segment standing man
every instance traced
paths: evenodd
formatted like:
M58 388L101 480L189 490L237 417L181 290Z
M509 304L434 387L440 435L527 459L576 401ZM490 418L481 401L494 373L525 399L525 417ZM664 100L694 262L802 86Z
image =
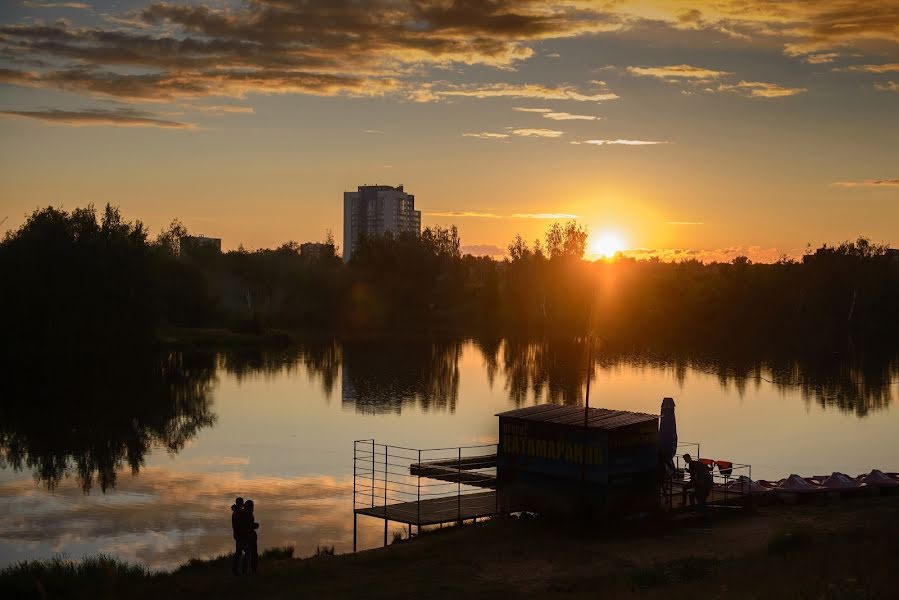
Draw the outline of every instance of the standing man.
M258 557L257 534L255 530L259 528L259 524L254 521L254 504L252 500L247 500L244 505L244 509L241 518L241 531L244 541L244 548L249 558L251 574L255 574L258 566ZM244 566L244 574L246 571L246 566Z
M246 544L246 537L242 532L245 507L244 501L242 497L237 497L231 508L232 512L231 518L233 535L235 542L235 552L232 564L232 575L238 575L238 567L242 555L246 558L247 551ZM246 572L246 563L242 571Z

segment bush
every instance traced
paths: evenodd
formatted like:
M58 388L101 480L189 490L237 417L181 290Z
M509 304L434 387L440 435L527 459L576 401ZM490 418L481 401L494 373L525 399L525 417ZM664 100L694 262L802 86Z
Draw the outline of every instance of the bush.
M295 550L293 546L284 546L280 547L276 547L265 549L260 556L261 559L270 559L274 560L283 559L289 559L293 558Z

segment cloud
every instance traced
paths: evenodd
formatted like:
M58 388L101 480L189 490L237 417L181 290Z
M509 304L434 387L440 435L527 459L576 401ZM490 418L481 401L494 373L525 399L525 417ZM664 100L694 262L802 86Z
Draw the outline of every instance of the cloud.
M502 133L486 132L470 132L466 133L462 133L463 137L471 137L475 138L496 140L509 138L509 134Z
M677 65L654 67L638 67L630 66L626 68L631 75L652 77L664 80L681 80L685 79L698 80L710 80L730 75L731 73L724 71L719 71L685 64Z
M503 215L494 213L475 211L435 211L423 213L427 216L442 217L481 218L494 219L506 219L510 218L519 219L538 219L542 220L563 219L578 219L579 215L564 213L518 213Z
M39 71L12 77L5 82L144 101L203 96L242 97L251 93L285 93L363 96L395 94L422 101L457 96L538 98L560 100L601 101L617 98L613 93L587 93L575 88L528 84L432 86L426 69L473 65L510 69L535 55L535 44L545 40L572 38L600 32L680 30L712 31L764 48L774 43L783 45L785 53L812 62L826 60L839 48L876 49L899 43L899 8L894 0L870 0L866 2L786 0L724 0L699 6L687 0L640 2L589 2L585 0L369 0L365 2L322 0L258 0L211 4L174 0L104 17L104 25L81 27L62 22L51 25L40 23L0 26L0 52L23 53L34 61L44 61ZM634 68L637 74L675 80L719 79L721 72L688 65ZM25 0L28 7L89 7L89 3ZM756 97L774 97L758 91Z
M543 117L549 119L558 121L575 120L588 120L591 121L601 118L593 115L585 115L573 114L565 112L552 112L548 113L543 113Z
M831 53L823 53L811 54L804 57L804 61L810 64L821 64L828 63L832 62L841 56L837 53L829 52Z
M899 186L899 179L867 179L869 180L857 181L845 181L832 183L832 185L840 187L890 187Z
M573 114L566 112L556 112L548 108L534 108L512 107L515 111L541 114L545 118L558 121L575 120L589 120L591 121L600 119L601 117L590 115L585 115Z
M38 111L0 111L0 115L11 117L19 117L40 120L47 123L74 126L106 126L129 127L151 127L173 129L196 129L194 124L180 122L157 118L154 114L145 112L127 109L87 109L79 111L73 111L51 109Z
M242 97L250 93L288 93L367 96L395 92L421 99L429 96L427 85L414 80L423 68L467 64L507 68L534 55L533 42L619 29L625 25L616 16L540 0L517 1L507 0L446 2L427 0L371 0L363 2L260 0L244 3L205 5L183 1L170 3L154 2L116 19L111 26L78 27L65 22L0 26L0 50L50 58L47 68L35 72L13 74L5 82L130 99L167 101L176 98L207 96ZM612 94L584 94L570 88L499 84L481 89L446 89L439 92L448 95L543 97L600 100L613 98ZM78 3L30 3L35 6L82 5Z
M498 83L484 85L476 84L449 86L442 88L433 88L429 90L433 98L458 97L470 97L482 99L507 97L512 98L529 98L545 100L568 100L586 102L599 102L617 99L619 96L606 90L594 94L584 93L571 86L559 86L555 87L538 84L512 84Z
M895 92L899 93L899 84L893 81L889 81L883 84L875 83L874 86L876 90L883 91Z
M423 213L427 216L443 217L484 218L496 219L505 217L497 214L474 211L427 211Z
M469 254L475 256L488 256L493 258L502 257L506 254L506 249L492 244L475 244L460 247L463 254Z
M515 129L509 128L512 135L523 137L531 137L554 138L562 136L564 132L556 130L541 128L519 128Z
M253 107L236 105L216 105L194 104L181 104L183 108L200 112L212 116L218 116L236 114L254 114L255 110Z
M361 77L323 74L297 71L213 69L191 74L175 73L120 73L77 67L65 69L39 72L27 72L0 68L0 82L40 88L53 88L95 95L142 101L170 101L182 98L213 96L243 98L250 92L271 94L298 93L326 96L342 94L360 95L379 95L397 87L397 81L388 79L368 79Z
M385 131L374 129L366 129L361 131L364 133L369 134L383 134L384 132Z
M565 213L518 213L511 215L514 218L548 220L574 220L580 218L580 215Z
M64 8L82 10L92 10L91 6L85 3L77 2L40 2L29 0L23 0L20 5L29 8L45 8L49 9L58 8Z
M633 75L653 77L669 83L690 84L709 84L712 80L716 80L733 75L729 72L712 70L684 64L680 65L657 67L627 67L627 71ZM721 83L714 87L704 87L705 91L712 92L737 92L749 97L762 98L774 98L794 95L807 91L806 88L792 88L764 82L742 81L734 84Z
M619 139L610 140L602 139L591 139L580 142L571 142L574 144L585 144L601 146L606 145L617 145L636 146L653 145L666 144L671 143L666 141L655 141L641 140Z
M872 64L852 65L835 69L835 71L843 71L850 72L854 71L880 74L892 72L899 72L899 63L887 63L883 64Z
M704 225L704 222L692 221L670 221L665 224L676 226L697 226Z
M780 86L776 84L763 82L741 81L736 84L720 84L717 88L711 89L707 89L707 91L725 92L735 92L753 98L763 98L767 99L784 97L796 95L807 91L807 88L793 88Z

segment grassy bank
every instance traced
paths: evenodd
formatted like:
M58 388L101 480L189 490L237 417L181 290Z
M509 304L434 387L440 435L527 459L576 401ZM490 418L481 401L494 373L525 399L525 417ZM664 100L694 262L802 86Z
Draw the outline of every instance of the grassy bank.
M899 497L848 501L833 505L764 508L755 516L728 513L661 524L588 530L535 519L503 519L461 528L444 529L416 540L353 555L331 556L325 551L313 558L295 559L283 548L262 559L259 575L252 577L231 577L227 557L188 563L172 573L154 574L103 558L65 567L58 562L32 563L6 569L0 576L0 597L45 597L216 598L264 597L469 598L559 597L564 598L896 598L895 566L899 563Z

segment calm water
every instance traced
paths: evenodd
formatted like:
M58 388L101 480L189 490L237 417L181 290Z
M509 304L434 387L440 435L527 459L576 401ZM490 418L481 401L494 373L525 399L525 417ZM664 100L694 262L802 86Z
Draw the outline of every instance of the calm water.
M506 342L383 342L319 343L286 351L173 354L80 364L55 364L3 373L0 430L0 564L61 553L73 556L102 552L168 569L193 556L212 556L231 549L229 506L237 494L256 501L261 547L289 544L302 556L325 544L347 552L352 544L352 441L365 438L411 447L437 447L493 442L496 438L496 412L539 402L582 403L585 372L582 347L575 344L529 344ZM663 395L676 398L680 440L700 443L705 456L750 463L755 478L778 478L794 472L809 475L840 471L855 474L875 468L899 472L899 414L892 401L899 390L899 361L894 357L839 359L829 355L802 361L716 363L642 356L599 356L592 385L592 405L657 413ZM383 532L377 520L359 517L361 547L378 546Z

